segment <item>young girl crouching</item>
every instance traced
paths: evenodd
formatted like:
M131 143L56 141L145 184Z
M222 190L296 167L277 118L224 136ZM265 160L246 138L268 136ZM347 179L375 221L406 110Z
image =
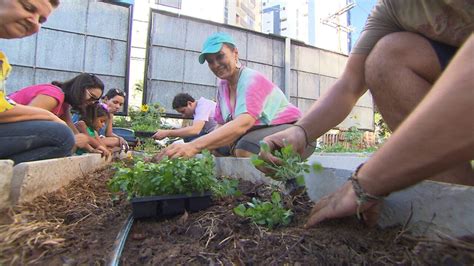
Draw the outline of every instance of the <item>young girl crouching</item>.
M77 149L76 154L80 155L84 153L102 153L102 150L106 149L110 151L114 146L107 146L101 139L98 133L99 130L105 125L109 118L109 113L105 104L97 103L88 107L84 117L82 119L75 123L75 125L79 132L86 134L92 137L96 140L96 143L90 143L86 148L82 149Z

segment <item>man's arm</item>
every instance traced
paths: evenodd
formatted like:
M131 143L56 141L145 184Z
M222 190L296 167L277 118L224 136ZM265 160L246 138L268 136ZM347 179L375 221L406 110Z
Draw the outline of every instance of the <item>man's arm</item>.
M474 114L474 91L472 87L474 83L474 65L471 58L474 53L474 33L456 55L430 91L416 108L399 127L388 140L367 162L359 171L358 178L360 186L368 193L374 195L384 195L405 188L461 163L470 160L474 157L474 122L472 118ZM349 180L337 191L321 199L315 206L308 221L306 226L313 226L323 220L348 216L356 213L357 209L356 196L352 185ZM369 201L362 205L360 209L365 214L369 214L366 218L369 224L374 224L379 216L370 214L378 214L374 210L377 202Z
M199 120L200 121L195 121L194 120L193 125L178 129L166 130L158 130L153 136L153 138L160 140L166 137L186 137L190 136L197 135L200 133L203 128L205 124L205 121Z
M305 116L296 123L302 127L292 127L269 136L265 137L264 140L269 146L271 150L277 149L287 144L291 144L298 153L303 154L304 150L308 143L317 138L340 123L348 115L359 98L366 90L365 85L365 73L364 68L367 55L363 54L350 54L346 67L342 75L330 89L319 99L312 106ZM263 159L276 163L279 161L270 153L262 152L260 155Z
M365 83L365 62L368 55L360 54L351 54L348 59L348 62L342 75L330 89L316 101L304 117L296 123L305 128L309 139L313 140L319 137L329 130L333 128L346 118L359 98L363 95L366 90Z

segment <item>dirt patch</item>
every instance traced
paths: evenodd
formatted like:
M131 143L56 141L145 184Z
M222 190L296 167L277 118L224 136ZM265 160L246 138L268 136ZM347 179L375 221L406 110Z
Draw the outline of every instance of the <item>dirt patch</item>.
M233 208L242 202L250 201L252 196L269 200L270 191L265 186L257 187L242 181L240 189L245 194L238 198L223 200L205 211L198 213L192 213L166 220L152 219L137 221L132 229L121 261L123 265L143 265L210 264L236 265L291 264L315 265L340 264L448 264L456 263L471 265L474 261L474 245L465 242L465 249L450 245L445 241L437 244L433 242L419 242L401 231L401 226L382 230L377 228L369 229L355 218L350 218L326 222L316 228L308 229L302 228L313 203L305 196L296 198L291 201L287 199L286 205L291 207L295 214L294 218L290 226L269 230L233 213Z
M472 265L474 261L474 240L470 239L437 242L414 238L401 231L400 227L382 230L367 228L354 218L326 222L314 229L302 229L312 205L305 196L284 202L293 209L295 216L289 227L268 230L234 214L232 209L240 203L250 201L251 197L268 198L269 192L268 188L241 181L239 189L244 192L243 196L215 201L213 206L204 211L166 219L151 219L136 221L129 236L121 261L124 265L227 264L347 264L463 264ZM106 183L114 173L110 168L76 180L65 188L36 199L33 203L20 206L0 215L0 264L23 265L29 263L45 265L61 265L106 264L118 231L131 211L128 202L124 200L112 201Z
M53 193L49 193L37 198L32 202L12 209L0 214L3 218L0 227L0 264L24 265L28 263L35 263L45 265L59 265L66 264L70 265L96 263L105 264L110 249L121 226L130 212L129 204L125 200L117 201L111 201L111 195L106 186L107 182L114 173L110 168L77 179L67 186Z

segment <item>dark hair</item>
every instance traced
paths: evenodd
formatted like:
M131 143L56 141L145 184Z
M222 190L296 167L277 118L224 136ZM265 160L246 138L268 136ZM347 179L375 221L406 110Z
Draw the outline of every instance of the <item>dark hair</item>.
M109 100L113 98L118 95L125 98L126 97L126 93L119 89L113 88L109 90L108 90L106 94L101 98L103 99L107 99Z
M109 119L109 113L106 105L102 103L95 103L95 104L88 106L86 109L85 117L84 122L85 122L87 126L92 128L94 124L94 122L98 117L107 116Z
M60 2L59 0L49 0L50 4L55 8L59 6Z
M81 74L69 80L64 82L54 81L50 84L57 86L61 88L65 95L65 101L71 105L75 109L81 110L80 106L83 104L85 98L86 90L92 88L99 88L103 92L104 88L104 84L98 77L93 74Z
M174 98L172 104L172 108L175 109L183 107L186 107L188 103L188 101L195 102L195 100L192 96L187 93L178 93Z

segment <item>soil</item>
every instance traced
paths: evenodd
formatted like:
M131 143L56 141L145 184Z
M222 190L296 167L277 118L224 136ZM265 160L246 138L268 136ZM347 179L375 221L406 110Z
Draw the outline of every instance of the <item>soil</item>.
M286 206L291 207L295 214L292 223L287 227L280 227L271 230L257 225L246 219L235 215L232 209L240 203L250 201L251 197L268 198L270 189L242 181L239 186L242 196L214 201L214 205L203 211L165 219L148 219L135 221L122 254L121 264L125 265L230 264L311 264L427 264L474 265L474 239L434 241L412 237L401 227L384 229L368 228L353 217L325 222L315 228L304 230L303 225L313 204L304 196L285 200ZM35 199L33 203L25 204L0 215L0 264L24 265L28 263L44 265L103 265L108 262L114 240L130 212L130 206L124 198L112 201L106 183L114 173L111 169L106 169L76 180L63 189Z

